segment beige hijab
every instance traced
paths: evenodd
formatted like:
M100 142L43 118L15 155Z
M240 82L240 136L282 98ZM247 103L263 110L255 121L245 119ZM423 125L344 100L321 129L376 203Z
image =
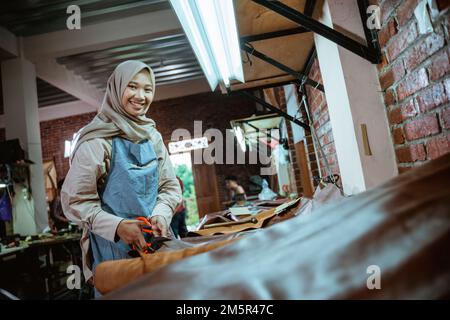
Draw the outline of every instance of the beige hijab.
M147 109L143 115L136 117L126 113L121 104L123 94L128 84L137 73L144 69L148 70L151 76L151 83L153 87L153 91L155 91L155 78L152 69L146 64L140 61L134 60L129 60L119 64L108 79L106 91L100 111L91 122L80 130L74 140L75 144L71 158L74 154L82 142L96 138L105 138L119 136L135 142L141 141L146 139L151 140L152 133L155 131L155 122L145 116Z

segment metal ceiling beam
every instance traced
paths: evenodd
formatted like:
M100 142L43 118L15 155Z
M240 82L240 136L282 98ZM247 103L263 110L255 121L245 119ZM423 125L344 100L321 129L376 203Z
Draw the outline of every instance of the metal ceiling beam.
M59 91L55 91L51 93L42 94L41 92L38 92L38 101L44 101L51 100L56 98L67 97L73 97L65 92L57 90Z
M101 56L102 53L111 54L111 55L144 48L159 48L163 48L167 46L167 44L172 45L178 45L188 43L187 37L183 34L175 34L173 35L151 39L143 42L135 43L94 51L84 52L79 54L69 55L57 58L58 63L64 63L72 61L75 59L79 59L81 60L94 57L99 58L104 58L104 56Z
M19 12L16 7L12 12L10 8L4 8L0 15L0 19L1 23L8 26L12 26L25 25L29 23L36 23L36 21L42 20L46 22L53 17L63 15L66 20L65 12L68 6L74 4L81 6L88 4L106 2L103 0L79 0L75 3L69 0L65 0L58 3L48 3L39 7L30 6L21 8Z
M29 1L24 0L26 1L21 0L23 1L15 1L14 6L14 11L20 11L30 9L30 5ZM47 0L33 0L32 3L32 8L35 9L42 7L44 7L49 5L49 1ZM6 1L1 1L0 4L0 11L5 12L11 9L11 4ZM67 2L70 0L60 0L58 1L52 1L55 2Z
M175 70L164 72L157 74L155 74L155 80L157 84L161 81L178 79L181 78L188 77L194 75L203 74L200 66L198 66L194 68L187 68ZM89 80L88 79L89 83L96 85L100 85L105 86L107 81L108 77L103 77L105 78L97 78Z
M378 39L377 31L374 29L375 30L370 30L368 29L366 21L368 21L369 17L367 14L367 9L369 5L370 5L368 0L357 0L363 27L367 43L369 48L371 48L379 54L379 58L381 61L381 49L379 44Z
M55 99L44 101L38 102L39 107L44 107L46 106L59 104L72 101L76 101L77 99L70 96L66 97L56 98Z
M313 80L308 78L304 73L298 72L279 62L256 50L248 44L241 44L241 49L258 58L270 64L291 75L297 78L298 80L316 88L322 91L324 91L323 85Z
M259 131L263 131L265 135L269 137L271 139L275 140L279 142L280 140L272 136L272 133L271 135L270 130L265 129L261 128L257 128L257 127L247 122L245 124L251 127L256 130L259 135Z
M85 60L106 59L120 55L130 53L135 53L142 50L148 51L151 50L157 50L170 49L178 47L184 47L189 46L189 41L185 38L181 38L176 40L164 42L157 43L147 42L118 47L114 48L91 52L81 54L62 57L57 59L58 63L67 64L86 61Z
M42 8L37 12L30 12L27 14L18 16L12 15L3 17L6 21L0 20L3 24L15 34L23 36L29 36L52 31L66 29L66 23L67 15L65 10L69 4L77 4L72 2L61 3L55 11L52 5ZM147 0L137 1L130 1L125 3L117 2L110 5L110 1L97 1L94 3L89 1L84 4L80 5L83 19L83 25L93 24L113 18L145 12L149 12L159 10L168 9L171 7L163 0L158 0L151 2Z
M305 4L304 10L304 14L311 17L314 11L316 3L316 0L307 0Z
M162 77L158 79L157 80L157 81L162 82L173 80L174 80L191 77L193 76L204 75L202 70L198 70L200 71L197 71L181 74L173 76ZM157 83L158 85L158 82Z
M132 59L137 60L157 62L157 61L161 63L164 57L181 57L185 56L187 51L190 52L190 45L185 45L187 46L178 47L161 51L139 51L127 54L119 55L112 57L108 59L103 59L92 61L87 61L72 63L65 64L66 67L71 70L75 68L80 64L83 64L92 68L104 67L111 66L115 66L123 61Z
M198 64L197 60L194 54L192 53L184 58L184 55L180 55L179 54L180 58L168 59L153 58L145 59L141 58L140 61L148 64L152 68L158 68L162 66L169 66L173 65L189 63L193 63ZM75 73L85 77L85 74L92 74L111 73L118 64L109 63L102 66L97 66L95 67L90 64L85 63L79 66L77 66L71 69Z
M163 57L178 53L182 53L184 54L192 48L190 46L187 42L186 44L163 49L158 49L152 50L151 48L147 50L133 50L123 54L111 55L107 58L97 59L96 58L77 61L73 61L64 63L64 64L68 69L72 69L76 65L89 63L90 59L96 61L92 63L92 65L99 66L116 63L119 61L133 59L139 59L147 57Z
M308 75L311 69L314 62L314 60L317 56L317 54L315 46L311 49L311 50L308 56L306 65L305 66L303 72L304 74Z
M254 116L256 117L253 119L249 119L247 118L239 120L233 120L233 122L238 123L245 123L257 121L269 119L270 119L280 116L277 114L265 114L263 115Z
M296 10L276 0L268 1L270 0L252 0L252 1L265 7L298 24L316 33L341 46L367 60L375 64L380 63L380 53L372 48L358 42L327 26Z
M160 81L156 84L159 86L163 86L168 85L177 84L188 81L192 80L196 80L204 78L204 74L202 73L199 74L187 77L174 80ZM210 90L206 91L204 92L210 92L208 91Z
M70 68L73 71L78 74L82 74L89 71L89 72L100 73L109 70L113 68L117 65L117 61L106 61L102 60L89 63L83 63ZM150 66L163 63L164 64L177 63L186 61L190 61L196 58L193 52L185 53L181 52L179 53L171 54L168 60L155 56L144 57L139 60L146 63L150 65Z
M288 29L279 31L269 32L255 35L241 36L240 38L241 42L245 43L246 42L251 42L264 40L273 38L302 33L309 32L309 30L303 27L298 27L296 28Z
M48 58L55 58L65 56L78 54L89 51L96 51L149 40L149 39L158 38L174 33L179 34L181 29L180 23L172 10L164 10L156 12L143 13L129 17L119 17L116 19L91 25L84 25L81 29L76 32L67 29L23 38L23 47L25 55L29 60L34 61L43 57ZM128 26L125 28L117 28L118 25ZM101 35L101 37L95 36L91 35Z
M264 100L259 98L248 92L244 90L242 91L238 91L238 93L251 99L273 112L298 125L305 129L305 130L309 132L311 131L310 126L291 116L287 113L272 105L268 103Z
M196 66L182 68L166 71L155 73L155 79L157 80L163 78L167 76L174 75L183 74L188 72L197 71L201 71L201 67L198 65L194 65ZM102 77L85 78L90 82L93 83L105 83L108 78L109 74L107 74Z
M154 65L156 66L149 65L152 69L155 74L156 75L160 75L162 72L176 70L186 68L200 68L196 60L191 61L193 62L182 63L164 66L160 67L159 65ZM88 72L82 75L81 75L83 79L89 80L101 78L107 78L113 71L115 67L116 66L112 66L111 69L108 70L100 73L96 73Z
M156 80L157 88L161 86L177 84L188 81L193 80L203 79L205 77L204 76L203 72L195 72L195 73L184 75L181 77L177 76L173 77L169 77L162 79L158 79ZM105 82L96 84L97 89L105 90L104 89L106 85L106 79ZM205 90L200 92L210 92L210 88L205 86ZM186 93L189 94L191 93Z

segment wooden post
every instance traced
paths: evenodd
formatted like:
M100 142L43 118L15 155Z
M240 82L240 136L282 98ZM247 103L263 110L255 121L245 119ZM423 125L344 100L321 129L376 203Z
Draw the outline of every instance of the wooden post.
M308 198L312 198L314 191L312 183L311 176L308 164L308 161L306 153L304 139L295 144L296 155L299 162L300 173L301 177L301 181L303 189L303 196Z

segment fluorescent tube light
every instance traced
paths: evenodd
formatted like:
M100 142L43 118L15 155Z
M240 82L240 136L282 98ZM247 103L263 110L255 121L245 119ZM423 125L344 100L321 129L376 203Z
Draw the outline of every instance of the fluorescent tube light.
M173 8L184 30L201 66L209 84L213 91L219 83L229 88L231 80L237 80L244 83L240 46L233 3L233 0L170 0Z

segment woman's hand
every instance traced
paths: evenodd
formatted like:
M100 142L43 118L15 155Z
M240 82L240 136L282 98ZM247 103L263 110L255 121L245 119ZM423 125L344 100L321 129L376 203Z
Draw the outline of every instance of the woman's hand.
M161 215L156 215L149 218L152 225L152 228L154 236L159 237L170 237L169 231L169 227L167 223L167 220Z
M122 220L119 224L116 232L120 239L126 243L130 245L134 244L140 248L144 248L146 244L141 228L144 223L138 220Z

